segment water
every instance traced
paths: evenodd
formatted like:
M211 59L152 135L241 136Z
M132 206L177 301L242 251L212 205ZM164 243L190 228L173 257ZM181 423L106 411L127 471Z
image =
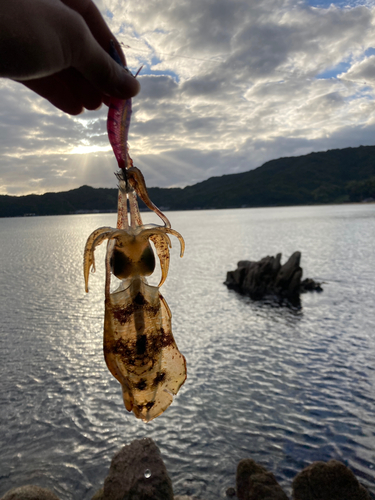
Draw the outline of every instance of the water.
M13 487L31 483L52 489L62 500L89 499L102 484L114 453L135 438L152 437L158 445L174 484L175 494L195 495L206 500L222 499L226 488L234 485L236 465L241 458L251 457L270 469L288 493L294 475L313 460L338 459L349 465L363 483L375 494L375 249L375 205L346 205L342 206L298 207L168 213L173 227L186 237L186 254L181 260L175 238L169 276L162 290L173 314L173 330L178 346L187 359L189 377L171 407L163 415L146 425L124 409L119 385L106 368L102 352L105 244L97 250L97 273L90 276L90 293L85 295L82 271L82 253L86 238L97 227L116 224L114 214L56 217L0 219L0 306L1 310L0 355L0 496ZM324 292L303 295L301 312L250 301L223 286L227 271L235 269L238 260L255 259L283 252L283 261L296 250L301 250L304 276L325 282Z

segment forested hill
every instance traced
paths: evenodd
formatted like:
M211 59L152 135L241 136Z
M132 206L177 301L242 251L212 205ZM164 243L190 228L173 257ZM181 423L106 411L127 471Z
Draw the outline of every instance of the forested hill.
M149 188L149 194L154 203L161 208L175 210L221 208L256 207L355 202L375 198L375 146L358 147L314 153L303 156L282 158L270 161L255 169L244 173L213 177L200 183L182 188ZM0 217L22 216L27 214L44 215L58 215L94 211L103 212L116 210L117 202L117 189L94 188L84 186L65 192L23 196L19 197L0 195Z

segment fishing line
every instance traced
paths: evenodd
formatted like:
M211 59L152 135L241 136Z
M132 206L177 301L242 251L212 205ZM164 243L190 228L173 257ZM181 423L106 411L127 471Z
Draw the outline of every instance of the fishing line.
M171 53L160 52L159 54L163 56L168 56L172 58L182 58L186 59L199 61L203 62L218 63L223 62L225 56L227 56L230 54L225 54L214 56L212 56L214 57L209 59L199 58L188 56L182 55L178 55ZM132 47L129 45L125 44L121 41L120 44L123 48L134 50L134 51L148 53L149 51L150 50L139 49ZM213 58L223 58L220 60L216 60Z

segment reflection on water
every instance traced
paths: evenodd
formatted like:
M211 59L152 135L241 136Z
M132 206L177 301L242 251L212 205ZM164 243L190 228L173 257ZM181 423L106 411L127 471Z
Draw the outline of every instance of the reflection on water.
M179 260L179 249L174 245L169 276L162 290L173 313L173 330L176 341L188 364L188 379L170 408L161 416L147 425L138 421L124 409L118 384L107 370L102 353L102 336L104 288L104 245L97 250L97 273L90 277L90 293L85 295L82 271L82 253L86 238L96 227L115 224L115 214L17 219L0 219L1 246L0 301L1 312L0 389L0 495L12 487L32 483L53 489L62 499L90 499L106 475L111 458L120 447L136 438L152 437L160 447L177 494L189 494L210 500L223 496L225 488L233 484L236 466L239 459L250 456L272 470L283 486L289 486L296 472L313 460L339 459L350 466L364 484L375 493L375 336L374 306L375 298L375 205L319 206L168 213L173 226L186 238L186 255ZM304 275L325 283L323 293L303 295L301 312L250 301L223 286L227 270L235 269L238 260L256 260L282 251L285 260L296 250L301 250Z

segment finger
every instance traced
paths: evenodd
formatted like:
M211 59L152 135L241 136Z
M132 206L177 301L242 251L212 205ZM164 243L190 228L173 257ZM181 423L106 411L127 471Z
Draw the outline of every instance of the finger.
M83 112L84 109L82 103L72 91L68 88L64 82L59 79L57 75L53 75L38 79L19 82L28 88L47 100L56 107L62 111L71 115L77 115Z
M121 47L121 46L112 33L95 4L90 0L62 0L64 4L74 10L82 16L92 35L99 45L103 48L106 53L109 53L110 45L112 41L125 67L126 65L126 59ZM139 90L139 83L136 84L128 83L132 88L138 89L137 94Z
M106 52L109 52L109 48L111 41L114 43L116 50L125 66L127 65L125 56L122 50L121 46L108 27L95 4L90 1L86 12L82 14L90 30L95 38L101 46Z
M90 3L92 3L92 0L61 0L62 2L63 3L80 14L83 15L87 10Z
M115 62L103 48L99 44L92 35L88 28L84 36L82 33L78 34L78 40L74 38L74 33L71 34L71 43L77 48L77 43L81 43L79 50L72 51L72 65L95 87L106 94L123 99L127 99L137 95L140 89L139 82L125 69Z
M131 75L112 60L108 53L112 39L122 60L126 65L126 61L119 44L111 32L97 8L91 0L63 0L66 6L74 10L79 14L84 22L79 26L75 25L75 29L69 30L70 40L70 52L72 59L71 64L91 83L101 91L109 95L124 99L135 96L139 92L140 86L138 81L134 79Z
M63 3L80 14L82 16L94 37L103 49L107 52L109 52L109 50L111 39L115 45L117 51L121 58L124 65L126 66L126 60L122 50L121 46L112 33L95 4L90 0L62 0Z
M78 71L73 68L69 68L58 73L58 79L66 85L76 97L77 101L82 103L83 107L89 110L94 110L99 108L103 101L103 94L89 83Z

